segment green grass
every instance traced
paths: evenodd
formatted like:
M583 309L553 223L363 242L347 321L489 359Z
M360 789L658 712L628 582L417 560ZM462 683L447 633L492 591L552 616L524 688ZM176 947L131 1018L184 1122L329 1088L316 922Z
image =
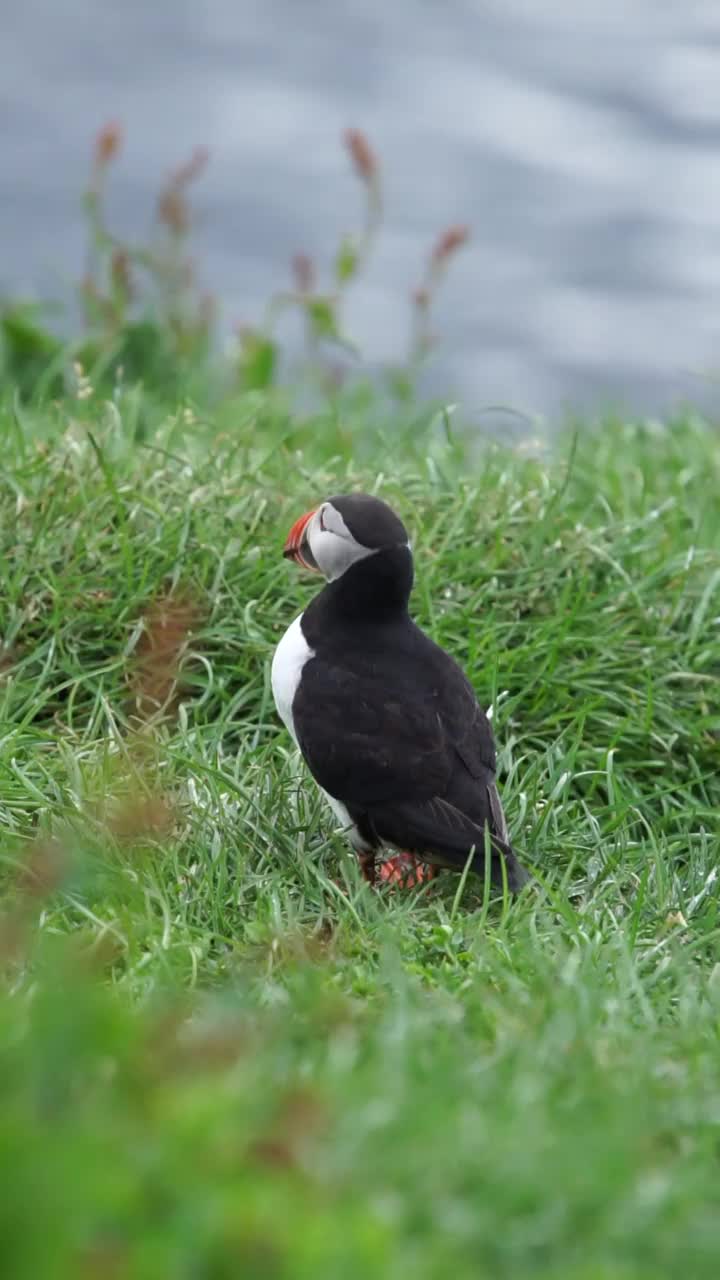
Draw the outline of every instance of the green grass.
M720 800L720 439L711 426L689 420L667 427L609 423L532 460L507 447L466 447L420 410L393 424L367 403L304 421L255 396L221 407L215 420L163 412L126 393L110 407L91 400L3 413L0 467L0 847L2 884L0 1034L0 1244L6 1276L231 1277L542 1277L547 1280L716 1276L720 1244L720 935L716 875ZM360 487L378 492L399 509L414 536L417 619L464 664L497 729L502 790L515 843L541 883L513 904L449 873L416 894L368 891L276 721L269 686L269 660L280 634L318 585L281 560L280 549L291 520L326 494Z

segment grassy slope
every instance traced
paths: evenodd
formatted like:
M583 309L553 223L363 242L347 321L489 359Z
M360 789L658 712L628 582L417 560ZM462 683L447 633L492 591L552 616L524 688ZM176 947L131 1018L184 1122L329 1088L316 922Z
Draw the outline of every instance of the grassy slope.
M537 1276L570 1280L717 1274L720 1098L718 923L713 871L718 859L720 445L709 427L609 427L541 464L498 450L474 459L432 438L420 420L381 440L367 425L367 414L301 425L253 401L232 407L215 424L159 421L142 446L132 443L133 405L109 409L88 402L2 420L0 768L4 917L0 942L8 994L0 1003L1 1248L11 1276ZM273 712L267 675L273 644L315 587L278 556L288 524L316 498L351 487L373 488L397 506L414 532L418 578L413 604L419 620L464 663L497 726L505 802L516 841L547 886L510 907L448 874L420 895L370 894L301 773ZM173 715L148 717L148 693L161 691L173 638L193 618ZM183 608L159 623L151 602L167 590ZM157 652L149 652L141 623L154 617Z

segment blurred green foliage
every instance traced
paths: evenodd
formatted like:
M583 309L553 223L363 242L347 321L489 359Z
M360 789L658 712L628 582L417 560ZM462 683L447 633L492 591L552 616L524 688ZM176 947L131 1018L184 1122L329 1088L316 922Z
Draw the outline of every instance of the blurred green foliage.
M70 343L54 333L42 306L7 300L0 308L0 377L26 400L58 395L73 386L73 370L78 366L97 388L109 393L120 383L139 385L170 403L190 393L215 400L222 395L277 387L279 379L295 391L303 383L322 395L335 392L341 372L334 357L339 352L359 352L344 330L342 314L346 292L368 263L381 227L381 173L378 159L362 133L348 129L343 140L362 187L365 205L364 227L358 235L343 235L331 260L329 289L320 287L317 266L305 253L296 253L292 263L292 288L272 296L258 325L238 324L230 347L221 354L218 341L218 302L201 284L191 246L195 217L190 195L209 161L207 149L198 148L162 182L156 201L154 226L146 243L129 244L111 229L107 180L124 141L120 125L110 121L95 138L89 182L82 201L87 227L86 269L78 287L84 332ZM467 238L466 228L450 228L439 236L428 260L423 286L410 295L411 324L407 359L402 369L388 369L382 384L392 397L401 383L414 387L416 375L432 344L428 328L429 309L447 264ZM299 313L305 334L305 350L300 362L284 360L276 324L287 310Z

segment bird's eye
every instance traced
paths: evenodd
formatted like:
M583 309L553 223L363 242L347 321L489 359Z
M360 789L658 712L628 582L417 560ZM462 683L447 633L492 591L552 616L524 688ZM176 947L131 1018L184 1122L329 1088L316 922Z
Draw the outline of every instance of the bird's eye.
M321 509L319 522L321 531L326 531L326 526L324 520L324 509Z

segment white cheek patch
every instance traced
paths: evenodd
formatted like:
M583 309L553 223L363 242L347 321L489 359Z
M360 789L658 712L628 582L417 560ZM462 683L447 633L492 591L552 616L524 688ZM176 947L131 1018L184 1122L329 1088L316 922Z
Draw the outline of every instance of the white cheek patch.
M318 519L326 531L334 533L355 543L354 539L340 512L329 503L323 505L318 515Z
M340 577L352 565L378 552L379 548L367 548L358 543L353 537L339 512L328 503L316 512L311 521L306 534L310 549L318 567L328 581L332 581Z

